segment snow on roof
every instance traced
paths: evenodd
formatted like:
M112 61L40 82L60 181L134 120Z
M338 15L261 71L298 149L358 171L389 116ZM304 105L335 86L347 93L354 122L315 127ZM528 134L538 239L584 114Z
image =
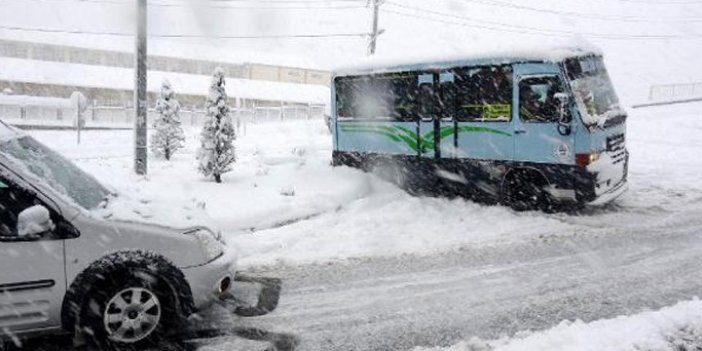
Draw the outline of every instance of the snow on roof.
M150 40L148 46L149 55L186 59L235 64L251 63L319 70L326 68L310 56L303 57L299 56L248 50L239 48L235 50L223 50L221 46L193 43L176 43L171 41L163 42L156 40ZM21 35L15 32L8 34L0 31L0 39L20 41L31 43L67 46L91 50L99 50L114 51L126 53L134 53L133 40L124 41L118 40L95 40L91 38L84 40L67 37L40 37Z
M69 108L74 107L70 99L51 97L26 96L24 95L0 95L0 106L4 105L21 106L31 106L54 107Z
M73 86L91 88L102 88L124 90L134 90L134 74L132 69L56 62L40 61L0 57L0 80L41 84L47 84ZM226 78L228 96L240 98L303 103L324 104L328 103L330 96L329 88L319 85L312 85L230 78ZM148 77L147 90L151 92L159 92L163 79L168 78L177 94L206 96L209 88L211 77L202 75L154 71L148 71Z
M507 50L468 52L446 55L419 55L411 57L405 56L398 57L392 56L382 56L366 57L352 64L340 66L334 70L333 75L337 76L342 75L362 74L372 72L390 71L410 68L416 65L440 67L467 61L477 61L499 63L504 63L518 61L536 61L559 62L569 57L584 56L589 54L602 55L600 49L586 43L582 43L576 46L511 48Z

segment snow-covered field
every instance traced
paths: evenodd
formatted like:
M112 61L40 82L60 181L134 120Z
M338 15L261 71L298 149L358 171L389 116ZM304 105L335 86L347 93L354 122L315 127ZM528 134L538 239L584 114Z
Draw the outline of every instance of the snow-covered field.
M198 130L189 130L186 150L176 155L172 162L151 159L149 177L138 177L133 174L131 154L132 133L128 131L84 131L82 145L76 145L74 134L63 131L34 131L33 135L74 161L122 194L114 206L118 216L183 226L208 218L241 250L242 265L252 265L340 260L353 257L396 255L405 253L426 254L469 247L549 237L579 235L595 229L610 233L641 230L691 218L702 212L702 185L699 181L702 161L697 155L702 146L699 136L702 131L702 104L691 104L630 111L628 123L628 146L631 153L630 172L630 191L612 205L602 208L587 209L580 215L565 213L548 215L540 212L517 213L500 206L485 206L465 200L410 196L392 185L356 169L330 167L331 138L321 120L249 125L236 142L239 159L232 172L225 175L221 185L205 179L196 172L194 156L198 141ZM206 217L190 216L203 211Z
M702 302L695 300L681 303L664 309L589 323L565 321L547 331L537 332L523 332L514 337L488 341L476 338L445 348L417 348L413 351L657 351L698 350L702 344Z

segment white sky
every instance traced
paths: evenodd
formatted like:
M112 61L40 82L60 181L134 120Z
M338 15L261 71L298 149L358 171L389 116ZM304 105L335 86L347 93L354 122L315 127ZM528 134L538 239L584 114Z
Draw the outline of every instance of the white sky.
M698 64L702 49L702 0L539 0L529 1L507 0L388 0L382 7L379 25L387 31L378 42L378 54L406 55L481 50L485 48L504 49L516 44L545 43L572 37L575 33L602 47L621 96L633 100L645 99L649 84L702 81L702 70ZM178 34L212 36L236 36L294 34L362 33L369 30L371 14L364 1L282 0L218 0L149 0L149 30L151 34ZM299 39L214 39L192 38L166 39L151 36L149 47L151 53L241 61L253 60L329 68L366 55L366 41L363 37ZM132 33L134 26L135 0L0 0L0 27L42 28L76 31ZM53 34L0 29L0 37L125 50L133 49L133 39L129 37L77 34Z

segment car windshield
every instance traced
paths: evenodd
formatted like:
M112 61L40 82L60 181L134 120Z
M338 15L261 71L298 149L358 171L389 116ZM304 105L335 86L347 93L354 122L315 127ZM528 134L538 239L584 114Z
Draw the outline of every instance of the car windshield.
M21 138L5 141L1 146L2 152L21 162L29 171L46 182L50 187L69 198L75 203L88 210L98 208L107 200L111 193L94 178L86 173L57 153L30 137L26 136Z
M575 101L581 113L586 124L594 124L606 121L607 118L623 113L608 74L600 57L589 57L567 60L566 65L568 72L570 81L570 85L575 97Z

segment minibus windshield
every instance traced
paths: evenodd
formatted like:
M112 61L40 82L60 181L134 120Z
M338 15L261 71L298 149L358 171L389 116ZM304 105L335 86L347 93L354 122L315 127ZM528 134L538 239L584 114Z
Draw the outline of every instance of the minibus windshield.
M0 149L4 153L19 161L32 173L43 180L52 188L60 193L65 195L78 205L88 210L100 207L112 193L94 178L83 171L71 162L30 137L26 136L21 138L10 140L2 143Z
M570 85L575 97L575 101L583 117L584 122L589 125L594 124L603 125L607 119L624 113L620 106L619 102L601 58L599 57L587 57L583 58L571 59L566 61L570 81Z

